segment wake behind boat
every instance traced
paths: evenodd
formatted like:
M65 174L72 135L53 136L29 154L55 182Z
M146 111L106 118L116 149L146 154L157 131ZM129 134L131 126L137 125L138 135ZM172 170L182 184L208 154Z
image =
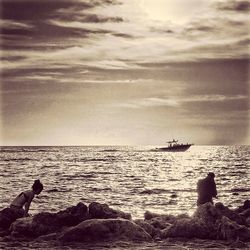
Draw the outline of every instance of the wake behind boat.
M161 151L174 152L182 152L188 150L193 144L186 143L188 144L186 144L178 143L178 140L174 140L174 138L172 141L168 141L168 146L166 147L157 148L157 150Z

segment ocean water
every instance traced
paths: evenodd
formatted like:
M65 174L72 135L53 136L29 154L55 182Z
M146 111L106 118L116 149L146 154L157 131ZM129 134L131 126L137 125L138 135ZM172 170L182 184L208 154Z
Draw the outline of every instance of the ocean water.
M198 179L205 177L208 172L214 172L217 186L218 198L215 202L220 202L232 208L242 205L245 200L250 198L250 169L249 164L250 146L192 146L187 152L161 152L153 151L154 147L104 146L77 146L73 147L1 147L0 156L0 209L9 206L10 202L22 191L29 189L35 179L40 179L44 186L44 191L32 201L29 213L33 214L43 211L55 212L76 204L81 201L86 204L96 201L102 203L107 203L110 207L131 213L133 219L142 218L146 210L163 214L174 214L187 213L191 215L196 207L196 186Z

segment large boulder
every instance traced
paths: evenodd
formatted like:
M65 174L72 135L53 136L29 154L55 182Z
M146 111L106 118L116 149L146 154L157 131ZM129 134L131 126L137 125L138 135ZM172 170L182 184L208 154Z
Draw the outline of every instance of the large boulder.
M72 226L76 225L86 219L89 218L87 210L87 206L82 203L78 203L77 205L66 209L57 213L42 212L38 214L33 217L22 218L17 220L11 225L10 230L12 235L16 237L37 237L41 235L51 234L51 233L60 231L64 227Z
M250 208L248 209L247 209L240 213L239 215L246 219L250 217Z
M190 218L187 214L183 214L177 215L176 216L167 214L162 215L155 213L149 212L151 211L146 211L144 215L145 221L154 227L158 229L165 229L172 225L173 224L178 220L186 219Z
M150 235L141 227L133 222L129 220L119 218L117 219L93 219L87 220L82 222L76 226L71 228L64 232L60 238L61 241L67 242L71 241L78 242L89 242L112 241L121 241L119 240L126 241L148 241L152 239Z
M169 237L174 237L195 238L200 238L202 239L207 238L212 239L216 239L216 224L215 226L216 221L220 219L221 215L215 208L212 204L208 202L202 205L198 206L194 214L191 218L180 218L175 221L174 222L171 226L163 231L163 236L164 238Z
M202 239L209 238L214 239L216 235L212 235L210 234L214 231L211 231L211 227L208 227L203 221L196 218L183 218L185 219L178 220L172 225L162 231L162 237L165 238L171 237L176 238L176 237L191 238L198 238Z
M236 222L229 219L228 217L224 216L220 219L222 220L217 221L217 235L218 239L226 240L237 239L244 241L249 241L250 239L250 229L245 226L237 224Z
M209 202L206 203L197 207L196 211L194 213L193 218L199 219L203 221L207 224L212 225L214 225L216 221L222 217L221 213L217 210L213 204Z
M18 218L22 217L23 214L19 212L20 211L15 209L9 208L4 208L4 209L0 211L0 231L8 229L13 222Z
M206 203L198 207L192 218L186 219L182 219L178 220L172 225L168 228L163 231L163 238L170 237L198 238L205 239L218 239L222 240L237 239L237 238L241 240L246 241L250 240L250 230L246 226L240 225L238 223L223 215L220 209L218 209L210 203ZM231 214L229 211L229 217Z
M89 213L91 218L105 219L110 218L122 218L130 220L131 218L131 214L123 212L119 210L115 210L111 208L106 204L102 204L97 202L92 202L89 206Z
M58 227L60 228L64 226L72 226L76 225L82 221L87 219L89 218L88 209L86 205L80 202L75 206L73 206L66 209L58 212L56 213L50 213L46 212L40 213L34 216L33 221L34 223L39 224L43 224L45 225Z
M26 217L18 219L16 221L12 223L10 228L11 236L16 237L34 237L40 230L41 225L34 225L33 222L33 218L31 217Z
M250 200L245 200L242 206L239 206L236 210L235 208L235 212L240 213L241 213L246 210L249 209L250 209Z
M135 223L141 227L150 235L152 236L150 237L156 238L160 238L161 236L161 231L160 229L155 227L146 221L144 220L138 219L134 221Z
M243 225L245 224L245 220L244 216L241 215L225 206L222 203L218 202L220 203L216 203L215 206L216 210L219 211L219 212L221 215L226 217L238 223L239 224Z

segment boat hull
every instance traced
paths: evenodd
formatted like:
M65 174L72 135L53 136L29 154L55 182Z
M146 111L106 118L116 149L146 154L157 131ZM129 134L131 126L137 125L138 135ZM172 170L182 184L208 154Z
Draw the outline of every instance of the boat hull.
M186 144L184 145L177 145L166 147L159 148L157 149L161 151L172 152L182 152L188 150L191 146L193 144Z

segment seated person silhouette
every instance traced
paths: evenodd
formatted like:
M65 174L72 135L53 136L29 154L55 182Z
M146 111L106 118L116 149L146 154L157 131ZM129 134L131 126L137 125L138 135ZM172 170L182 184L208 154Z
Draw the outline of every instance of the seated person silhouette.
M208 202L211 202L213 205L213 201L212 198L215 197L216 199L217 193L216 184L214 180L215 174L211 172L209 173L208 173L207 177L198 181L197 185L197 189L198 197L197 204L198 206L204 204Z
M39 181L41 180L35 180L31 190L28 190L21 193L14 199L10 205L11 211L12 209L15 213L17 217L23 217L28 216L28 213L30 205L35 195L36 195L40 194L43 189L43 184ZM23 208L24 205L24 210Z

